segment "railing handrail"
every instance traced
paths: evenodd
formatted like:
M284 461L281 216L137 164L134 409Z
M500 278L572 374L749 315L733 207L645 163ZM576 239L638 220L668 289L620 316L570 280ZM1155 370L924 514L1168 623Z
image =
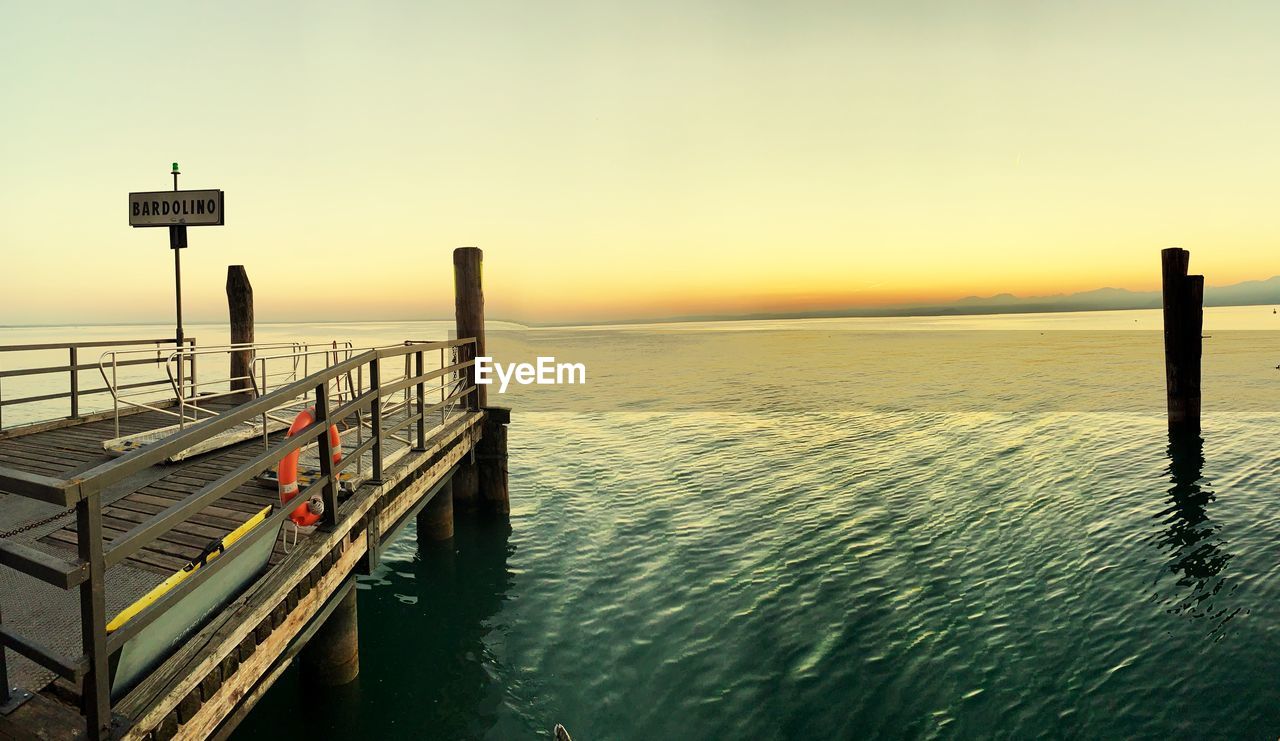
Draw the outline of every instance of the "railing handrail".
M19 368L4 370L0 370L0 378L19 377L74 371L86 371L99 369L99 363L79 363L75 365L47 366L28 368ZM115 364L121 367L150 364L157 365L165 361L163 357L157 357L153 359L142 358L120 361ZM159 354L167 348L155 348L138 352L153 353Z
M140 359L131 361L127 365L138 365L151 362L160 362L165 351L171 348L177 350L188 346L195 347L195 337L180 340L176 338L105 340L81 342L68 342L0 345L0 354L39 351L65 351L68 355L67 365L29 367L0 370L0 385L6 378L23 378L64 373L68 374L68 388L64 391L33 394L16 398L4 399L0 392L0 412L6 407L69 399L70 403L69 416L56 415L28 421L36 423L62 419L80 419L80 401L82 397L99 394L109 390L105 388L81 389L79 375L82 371L91 370L93 366L79 362L80 349L105 347L118 348L123 347L136 348L147 345L147 348L123 351L139 354L157 353L155 360ZM0 428L4 418L0 415Z
M118 350L110 349L101 353L96 364L89 366L81 366L82 370L90 367L101 369L108 365L122 366L139 364L149 362L170 363L179 357L186 358L197 356L227 353L246 350L287 348L292 347L305 347L308 343L290 342L266 343L235 343L220 345L205 345L197 346L192 342L185 341L181 346ZM157 357L155 361L130 359L122 361L118 358L167 351L168 355Z
M106 340L83 342L71 342L43 343L23 345L0 345L0 352L20 352L42 350L97 348L95 347L132 346L150 344L176 344L178 339L172 337L159 339ZM189 344L195 338L187 337L182 341Z
M70 491L76 487L71 481L62 478L37 474L5 466L0 466L0 491L65 506L70 506L79 500Z
M201 421L171 436L90 469L72 478L64 478L34 474L0 464L0 490L43 501L70 506L84 497L137 471L155 464L201 440L204 436L211 436L273 409L278 400L294 398L322 380L329 381L356 368L371 358L365 357L374 354L379 359L466 345L476 343L473 337L445 341L412 343L372 349L333 366L321 370L291 384L259 397L217 417Z
M156 464L202 440L260 416L278 406L278 402L295 398L321 383L330 381L375 358L397 357L411 353L474 344L474 337L440 342L424 343L375 349L323 369L269 393L250 400L229 411L212 418L200 421L165 438L83 472L70 481L78 485L80 496L87 496L136 472Z

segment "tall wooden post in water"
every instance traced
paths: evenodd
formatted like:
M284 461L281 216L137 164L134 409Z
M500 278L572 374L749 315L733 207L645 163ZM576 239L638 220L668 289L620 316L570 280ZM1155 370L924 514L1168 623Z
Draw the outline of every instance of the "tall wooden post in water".
M1200 275L1188 275L1189 252L1179 248L1167 248L1162 251L1163 312L1168 420L1170 432L1182 434L1198 434L1200 430L1201 404L1201 370L1204 278Z
M475 337L476 345L459 347L458 358L459 363L470 361L485 353L483 291L481 281L483 252L477 247L462 247L454 250L453 255L455 286L455 310L456 334L458 338ZM470 457L460 462L452 483L454 507L461 510L471 510L477 506L479 497L479 474L474 462ZM487 398L485 386L477 385L477 394L468 397L468 407L473 410L478 410ZM476 375L474 365L461 372L467 386L475 384Z
M252 344L254 340L254 313L252 288L243 265L232 265L228 267L226 287L230 321L230 343L235 344ZM253 394L253 384L250 379L252 372L252 349L231 351L230 358L230 391L246 390L249 395Z
M475 247L462 247L454 250L453 256L455 285L455 312L457 338L475 337L474 348L464 346L460 363L485 355L484 300L482 282L482 250ZM471 409L476 410L483 408L487 403L487 386L477 386L477 393L470 399ZM474 366L466 370L470 384L475 384L476 375Z
M509 409L487 407L487 386L475 384L476 375L474 365L465 370L468 383L476 386L477 392L470 402L472 409L487 411L482 440L477 445L475 462L463 461L453 479L454 505L464 508L480 505L488 512L502 515L509 514L509 499L507 483L507 458L506 425L510 419ZM464 347L459 359L461 363L486 355L482 277L483 252L477 247L461 247L454 250L455 302L456 333L459 338L475 337L475 347Z

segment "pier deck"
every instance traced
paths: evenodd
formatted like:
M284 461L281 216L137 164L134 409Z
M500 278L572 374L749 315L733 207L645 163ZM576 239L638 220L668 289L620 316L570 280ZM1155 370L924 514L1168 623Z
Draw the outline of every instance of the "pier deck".
M0 548L0 636L6 648L0 667L13 690L0 720L0 737L204 737L227 734L287 665L353 583L353 574L375 567L380 545L469 463L491 412L479 408L475 385L466 386L471 359L445 362L444 350L472 350L473 339L375 349L253 400L223 399L204 404L219 415L120 456L103 450L105 440L173 425L173 416L152 410L0 433ZM270 505L272 514L261 525L273 539L265 568L206 613L130 686L113 687L111 678L125 648L165 623L166 615L247 561L250 547L233 544L115 632L106 633L106 621L207 551L207 547ZM318 493L327 507L318 531L294 536L274 484L260 478L292 449L303 449L303 471L308 453L309 445L314 475L300 478L299 503ZM234 427L288 407L310 392L318 420L295 436L258 436L172 463L169 457ZM380 383L382 360L415 359L414 370L391 382ZM341 462L328 463L334 451L324 433L330 423L344 427ZM330 394L357 367L365 379L345 396ZM424 371L423 353L442 351L440 368ZM428 383L439 392L439 402L427 401Z

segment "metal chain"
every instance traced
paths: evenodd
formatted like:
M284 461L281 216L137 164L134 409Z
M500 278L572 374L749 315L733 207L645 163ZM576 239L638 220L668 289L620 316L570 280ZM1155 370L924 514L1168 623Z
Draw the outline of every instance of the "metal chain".
M73 507L63 511L58 512L43 519L29 523L8 531L0 532L0 539L6 539L25 532L53 522L69 515L75 512L75 508Z

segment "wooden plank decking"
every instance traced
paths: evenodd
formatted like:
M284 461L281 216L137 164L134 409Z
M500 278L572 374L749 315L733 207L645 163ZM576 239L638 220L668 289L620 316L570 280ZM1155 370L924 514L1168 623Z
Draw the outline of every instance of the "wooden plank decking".
M207 484L261 450L261 439L255 439L174 464L151 467L152 482L135 491L103 504L104 540L108 542ZM171 574L195 558L208 543L227 534L265 506L279 501L275 489L255 481L238 487L232 494L205 508L125 561L132 566L160 574ZM103 450L103 442L117 436L112 418L0 440L0 465L34 473L66 478L112 459L114 455ZM173 417L153 410L119 418L120 435L144 432L173 424ZM77 535L74 520L69 511L66 526L40 538L40 543L65 548L68 559L76 555ZM0 519L0 530L8 530L11 524Z
M410 452L408 446L388 439L389 460L395 461L381 483L365 485L358 478L344 501L345 523L339 531L306 536L286 554L281 537L276 540L269 570L248 595L233 603L204 630L212 640L199 655L180 651L154 676L125 697L116 710L124 716L121 727L130 737L154 733L165 738L198 718L202 736L218 728L246 693L263 690L261 683L269 672L278 673L278 660L331 594L340 589L366 551L364 532L369 512L376 513L376 532L395 527L420 501L430 486L443 479L479 439L484 412L462 412L435 430L427 450ZM154 465L102 493L102 518L104 546L263 452L261 437L174 463ZM154 584L189 563L211 542L222 537L279 497L273 484L254 479L242 484L128 557L121 565L155 574ZM0 466L65 479L116 457L103 449L103 442L117 436L115 420L107 418L0 439ZM39 695L8 716L0 716L0 737L28 737L33 722L57 736L83 733L83 718L76 707L78 687L45 674L46 684L28 687ZM72 509L32 540L72 561L76 558L78 533ZM172 424L173 416L146 410L119 419L119 435L133 434ZM55 637L43 635L40 619L17 625L23 634L56 646ZM246 635L264 648L233 677L234 665L246 658ZM32 517L13 518L11 509L0 508L0 531L8 531ZM141 596L151 584L136 582L126 602ZM350 452L358 444L352 435L343 438L343 448ZM216 670L218 681L210 684L210 671Z

